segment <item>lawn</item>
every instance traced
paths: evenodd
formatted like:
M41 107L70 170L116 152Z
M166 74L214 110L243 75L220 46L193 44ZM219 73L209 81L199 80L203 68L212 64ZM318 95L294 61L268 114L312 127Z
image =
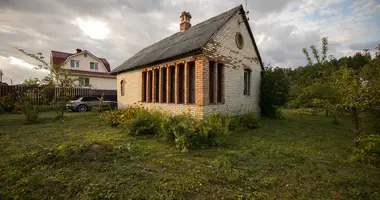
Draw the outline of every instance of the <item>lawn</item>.
M180 152L171 145L157 138L127 136L120 127L109 127L106 122L102 122L97 113L69 113L63 122L57 122L53 120L54 113L43 113L41 123L25 125L23 116L16 114L0 115L0 199L175 199L328 199L380 199L380 169L366 164L349 162L349 157L352 151L352 138L349 121L342 121L342 125L333 125L329 117L300 115L287 109L284 120L275 120L263 119L260 129L236 132L224 138L220 147L201 150L192 150L188 152Z

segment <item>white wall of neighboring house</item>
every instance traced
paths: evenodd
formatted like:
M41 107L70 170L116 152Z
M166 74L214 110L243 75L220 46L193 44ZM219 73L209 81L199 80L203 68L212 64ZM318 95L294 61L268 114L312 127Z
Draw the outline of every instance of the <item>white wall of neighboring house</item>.
M79 77L89 78L89 83L91 86L91 88L98 89L112 90L116 90L116 77L111 77L110 78L108 74L104 74L109 77L102 77L102 74L96 75L90 73L93 72L108 73L103 63L95 57L94 57L89 53L88 53L84 51L80 53L79 54L68 57L65 63L61 66L63 69L83 71L86 72L90 72L87 74L81 74L75 74L75 71L71 72L70 78L75 79L76 79L75 84L75 85L79 86ZM91 62L96 63L98 63L98 70L91 70L90 65ZM71 67L71 60L79 61L79 66L78 68L74 67ZM84 55L87 54L87 56Z
M79 76L80 75L76 76L77 75L73 76L69 76L74 79L78 79L80 77L84 77L89 78L89 83L91 86L91 88L96 89L112 90L116 90L116 78L111 78L95 77L83 75ZM79 85L79 80L75 81L75 85Z
M81 54L70 56L67 60L67 62L61 68L79 70L86 71L99 72L103 72L103 73L107 72L104 65L100 60L96 59L89 54L87 52L87 57L84 56L86 52L79 53ZM69 60L78 60L79 62L79 68L72 68L71 65L71 61ZM90 67L90 62L98 63L98 70L91 70Z

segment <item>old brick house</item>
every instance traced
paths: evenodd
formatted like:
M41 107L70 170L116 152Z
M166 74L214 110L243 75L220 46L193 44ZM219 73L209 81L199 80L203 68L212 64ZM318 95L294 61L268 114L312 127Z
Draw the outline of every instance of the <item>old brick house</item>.
M176 114L189 111L193 114L200 117L213 112L220 112L235 115L250 111L259 111L260 80L263 67L259 52L242 6L241 5L192 27L190 22L191 16L189 12L182 12L180 16L180 31L166 38L143 49L116 68L111 72L117 76L118 104L120 108L139 102L145 107L162 109Z

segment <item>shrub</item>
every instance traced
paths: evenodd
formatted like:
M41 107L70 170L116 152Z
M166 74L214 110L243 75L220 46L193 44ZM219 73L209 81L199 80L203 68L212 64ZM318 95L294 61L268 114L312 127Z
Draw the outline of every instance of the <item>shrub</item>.
M0 97L0 113L5 112L10 112L14 110L14 103L11 96L3 96L5 97Z
M136 106L130 106L125 109L121 110L115 110L103 112L101 115L101 118L106 120L107 121L108 121L111 126L117 126L121 124L125 124L130 122L131 120L135 119L138 114L148 112L145 108Z
M351 160L370 164L377 165L380 163L380 134L372 134L364 136L363 136L358 139L359 145L354 151L354 155L351 158Z
M276 68L266 67L262 73L261 82L260 97L260 101L261 115L267 117L279 119L278 118L277 106L284 106L288 100L290 88L290 78L286 74L286 70L280 68Z
M22 112L26 118L26 122L29 123L36 123L38 122L41 111L41 109L39 105L34 103L33 100L28 97L29 96L23 95L25 96L20 96L18 100L19 101L18 103L20 106Z
M281 110L281 108L277 106L270 106L272 107L267 107L266 109L261 111L261 114L266 117L268 117L274 119L282 119L284 118L283 113Z
M244 114L239 117L240 124L241 124L245 127L250 129L254 129L259 127L260 125L260 121L258 117L253 112L249 112Z
M160 135L165 131L164 126L167 120L167 117L162 113L158 111L153 111L149 112L147 110L142 112L141 111L137 112L136 112L135 116L130 122L126 124L126 127L130 129L130 134L138 136L139 135Z
M184 114L173 116L169 118L166 131L165 132L165 136L168 141L173 141L175 144L177 149L184 151L186 151L189 149L195 149L206 148L217 145L219 143L218 139L222 136L229 134L229 117L225 117L219 114L209 115L205 120L201 120L192 116L188 113L184 113Z
M215 114L211 114L207 116L206 121L207 125L209 128L209 134L213 137L228 135L230 134L229 126L231 121L230 117L221 115L222 114L217 113Z

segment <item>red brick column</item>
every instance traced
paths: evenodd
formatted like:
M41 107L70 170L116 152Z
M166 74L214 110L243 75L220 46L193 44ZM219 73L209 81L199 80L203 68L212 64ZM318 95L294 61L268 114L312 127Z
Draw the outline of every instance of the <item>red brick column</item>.
M208 96L209 88L208 78L209 76L209 66L208 68L209 63L207 58L203 56L200 57L199 56L195 62L195 73L196 93L196 102L195 100L196 105L208 105L209 103L209 94Z
M188 104L189 102L189 90L188 92L189 86L189 63L187 62L185 63L184 64L184 104Z

